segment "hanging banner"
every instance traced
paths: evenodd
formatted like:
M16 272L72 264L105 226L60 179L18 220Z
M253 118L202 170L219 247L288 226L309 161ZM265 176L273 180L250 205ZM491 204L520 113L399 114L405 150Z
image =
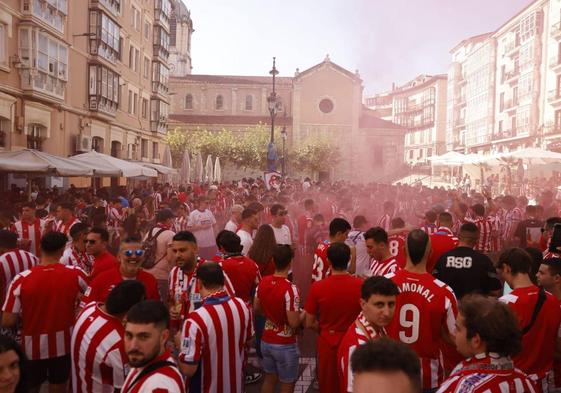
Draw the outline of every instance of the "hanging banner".
M282 177L281 173L275 171L271 171L269 172L265 172L264 175L264 179L266 186L268 190L273 189L274 189L278 191L280 188Z

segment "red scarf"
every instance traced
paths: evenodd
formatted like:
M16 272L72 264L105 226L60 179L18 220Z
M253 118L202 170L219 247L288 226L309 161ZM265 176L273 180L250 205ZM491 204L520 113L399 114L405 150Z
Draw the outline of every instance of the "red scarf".
M383 328L379 331L376 330L366 318L362 311L356 320L356 324L361 330L368 338L369 340L373 340L387 335L385 329Z

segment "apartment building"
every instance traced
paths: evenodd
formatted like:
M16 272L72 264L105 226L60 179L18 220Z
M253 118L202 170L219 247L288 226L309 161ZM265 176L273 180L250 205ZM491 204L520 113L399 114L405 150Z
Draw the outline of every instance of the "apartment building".
M159 162L163 149L163 138L166 134L169 102L168 93L171 3L167 0L3 0L0 5L0 148L10 150L33 148L63 156L68 156L92 149L121 158Z
M544 28L544 20L547 19L549 1L536 1L522 11L498 29L493 35L497 45L495 105L494 131L491 135L491 152L498 152L509 151L515 148L533 146L540 136L539 132L543 128L544 100L545 95L544 86L545 75L547 68L547 42L548 38Z
M455 150L463 153L486 149L490 151L490 137L493 131L494 124L496 41L490 32L464 40L451 50L452 62L448 74L448 92L446 142L447 150Z
M547 98L543 100L543 127L538 128L538 133L541 137L540 145L545 148L556 151L561 152L561 3L556 1L549 2L548 12L544 16L544 28L547 41L546 49L548 61L546 65L544 94L547 90Z
M374 95L365 99L366 105L385 120L389 120L407 129L404 142L405 162L413 165L427 163L429 157L444 153L446 149L446 121L447 99L447 75L441 74L439 75L421 75L402 86L393 87L391 91Z

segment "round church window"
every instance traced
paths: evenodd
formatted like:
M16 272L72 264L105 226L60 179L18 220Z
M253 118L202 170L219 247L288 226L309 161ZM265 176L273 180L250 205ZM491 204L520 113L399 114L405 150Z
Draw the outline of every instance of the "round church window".
M328 113L332 112L334 106L333 102L329 99L325 98L326 99L322 99L319 104L319 108L321 111L322 112L327 114Z

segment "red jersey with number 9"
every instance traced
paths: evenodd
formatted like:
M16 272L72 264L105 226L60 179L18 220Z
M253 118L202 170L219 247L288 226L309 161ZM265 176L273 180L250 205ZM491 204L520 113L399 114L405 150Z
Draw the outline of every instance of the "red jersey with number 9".
M399 287L400 293L397 298L397 303L395 311L395 316L387 329L389 336L408 344L417 354L421 360L422 382L422 389L425 390L437 388L443 381L443 368L439 358L439 343L442 327L452 334L455 330L455 320L457 313L457 301L451 288L441 281L436 279L428 273L419 274L404 270L400 270L395 273L386 275Z
M406 237L407 234L404 232L388 236L388 246L391 253L397 261L398 267L402 269L405 267L406 261L405 247Z

